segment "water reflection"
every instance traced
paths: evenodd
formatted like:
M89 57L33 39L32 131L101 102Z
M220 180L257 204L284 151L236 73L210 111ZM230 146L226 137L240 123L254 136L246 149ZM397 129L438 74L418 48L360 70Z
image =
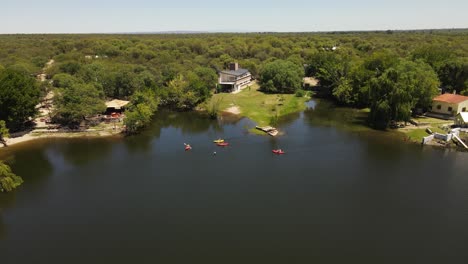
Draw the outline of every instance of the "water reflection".
M6 236L6 229L3 218L1 209L0 212L0 240Z
M353 109L344 107L340 107L336 106L333 102L322 100L318 101L308 101L308 109L304 110L304 115L305 121L311 125L318 126L336 127L336 128L348 131L361 131L370 130L366 125L367 113L357 109Z
M75 166L79 166L87 164L91 162L95 162L105 158L112 152L113 144L114 144L113 140L107 139L84 139L75 139L69 140L60 144L55 145L52 150L58 153L63 157L66 162Z
M301 117L303 113L291 113L291 114L281 117L278 121L278 125L279 127L283 127L289 125L293 123Z
M297 262L304 262L312 254L324 259L342 252L349 254L336 263L358 262L363 248L371 249L370 256L376 263L383 262L377 256L405 255L413 249L416 255L444 252L452 256L466 255L463 247L441 247L466 240L468 178L467 173L468 154L398 143L391 133L359 128L355 130L354 118L361 113L345 114L348 110L318 104L301 114L291 115L280 126L287 134L279 137L260 136L244 133L254 124L247 119L231 119L211 120L197 113L172 113L162 111L155 116L155 123L138 135L115 142L98 139L51 141L37 149L26 149L13 153L15 166L31 166L22 168L25 178L33 178L43 164L48 164L39 182L27 182L16 192L0 197L0 208L8 208L0 219L1 255L21 263L51 262L48 248L64 259L74 254L77 262L108 257L104 262L127 263L136 256L152 259L155 251L177 253L183 263L198 262L197 258L215 251L221 256L257 256L263 263L289 262L285 259L278 260L278 255L297 256ZM217 136L229 139L230 147L222 149L211 143ZM184 152L182 144L187 138L194 147L192 152ZM288 154L277 156L270 152L276 148L284 148ZM29 184L41 186L36 193L31 191ZM40 157L38 162L30 161L34 157Z
M16 191L22 191L21 187L14 192L6 193L0 193L0 240L6 236L6 234L7 228L5 223L4 222L3 215L6 211L9 208L13 208L15 204L16 200Z
M137 135L126 137L125 142L127 149L131 152L142 152L149 153L152 149L152 142L160 138L163 130L169 129L172 133L176 132L182 135L196 135L209 134L214 136L219 135L224 133L227 125L237 125L242 119L237 116L229 115L225 115L219 116L217 120L210 119L206 114L198 112L175 112L162 109L155 114L154 119L150 126Z
M158 112L155 116L155 125L161 128L171 127L179 129L184 134L200 134L205 132L211 129L219 132L223 130L222 125L218 122L209 118L205 115L197 112L179 113L163 110Z
M14 161L11 165L12 170L16 174L22 177L25 182L28 183L28 186L34 186L34 188L41 189L41 184L46 182L48 177L52 174L53 168L46 153L46 148L43 149L39 148L34 148L33 151L16 152L12 158ZM32 192L35 189L31 189Z
M14 206L16 199L16 192L18 191L22 191L22 187L21 187L16 190L17 191L6 193L0 193L0 214L6 210L6 209L14 207Z

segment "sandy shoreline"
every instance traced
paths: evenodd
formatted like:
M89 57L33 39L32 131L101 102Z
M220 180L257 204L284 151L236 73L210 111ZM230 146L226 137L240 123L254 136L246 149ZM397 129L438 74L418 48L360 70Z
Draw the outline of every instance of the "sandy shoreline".
M236 115L239 115L241 112L239 107L237 106L234 106L230 107L222 111Z
M119 129L110 131L108 130L90 130L86 131L66 132L51 132L33 131L26 134L22 136L13 138L7 138L6 140L7 146L11 146L31 141L40 139L51 138L83 138L90 137L88 138L108 137L112 136L121 135L122 131ZM0 148L6 147L2 144L0 144Z

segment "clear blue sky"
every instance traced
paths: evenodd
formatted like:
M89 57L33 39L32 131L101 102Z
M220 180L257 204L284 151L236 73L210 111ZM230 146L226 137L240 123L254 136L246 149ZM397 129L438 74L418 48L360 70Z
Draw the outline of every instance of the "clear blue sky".
M144 32L186 30L197 31L316 31L361 30L412 29L443 28L468 28L468 0L386 0L360 0L356 1L334 0L282 0L231 0L170 0L166 1L152 0L8 0L0 0L0 33L59 33Z

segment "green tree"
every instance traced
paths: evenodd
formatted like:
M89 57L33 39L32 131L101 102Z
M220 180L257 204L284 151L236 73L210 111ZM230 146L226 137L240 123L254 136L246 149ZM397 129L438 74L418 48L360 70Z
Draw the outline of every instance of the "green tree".
M335 87L339 86L343 78L347 77L350 67L350 59L343 55L341 55L336 52L319 52L312 56L308 65L306 69L306 75L308 76L317 78L320 82L320 86L330 87L331 92Z
M172 107L179 109L190 109L197 105L201 101L197 96L202 88L201 85L201 81L192 73L188 73L189 80L185 77L183 75L179 75L175 78L169 82L167 89L167 95L164 99L166 104Z
M416 49L412 54L413 60L421 60L429 64L437 74L441 82L442 86L449 89L449 91L455 91L459 93L466 88L464 83L468 80L468 60L466 56L457 56L453 48L446 45L434 44L429 45L424 45Z
M339 83L337 87L333 90L333 95L337 100L339 102L346 105L354 105L357 101L358 93L357 93L353 90L353 86L351 85L349 80L345 78L343 78Z
M346 78L342 77L338 83L338 86L333 89L333 95L338 102L342 104L363 107L369 106L370 102L369 94L370 92L370 83L373 78L377 78L383 74L388 69L398 64L399 60L397 54L388 50L381 50L371 54L371 55L363 60L355 59L352 64Z
M419 108L427 109L431 105L433 97L438 93L439 81L436 74L429 65L421 61L414 62L402 60L399 64L387 70L379 77L372 79L370 92L371 104L370 122L377 128L386 128L391 120L400 121L409 121L412 109Z
M23 127L24 122L37 113L35 106L39 103L40 97L40 91L35 79L22 72L10 69L6 69L0 72L0 120L4 120L8 128L12 130L17 130Z
M277 93L275 92L284 93L293 93L302 87L304 71L301 65L298 65L290 61L280 60L276 60L265 65L260 74L260 81L262 90L266 92Z
M10 167L1 161L0 162L0 192L9 192L21 185L23 181L21 177L16 175L12 172Z
M74 125L78 124L89 116L104 112L106 108L104 102L101 98L101 94L93 85L78 83L67 88L59 90L55 98L56 108L54 115L54 119L63 124Z
M151 111L151 107L144 103L140 103L135 106L127 111L125 115L124 124L126 127L127 133L131 134L136 132L147 125L150 122L153 115L153 112Z
M428 64L437 72L447 59L455 58L455 53L448 46L444 45L434 44L429 45L423 45L419 47L413 51L412 56L413 60L422 60Z
M8 137L9 137L9 131L6 125L5 121L1 120L0 121L0 144L4 144L2 145L7 146L5 138Z
M447 88L451 91L455 91L459 93L468 88L467 84L468 82L468 58L456 58L450 59L445 61L440 67L438 73L441 82L443 86Z
M68 88L72 86L78 82L78 79L71 75L67 73L61 73L54 75L54 77L52 79L53 83L52 81L54 87L64 88Z
M59 68L62 72L70 74L70 75L74 75L80 71L81 67L82 67L80 63L74 61L70 61L65 63L64 63L59 66Z
M137 91L131 98L131 104L125 114L124 124L126 127L126 132L131 134L136 132L150 123L155 112L157 111L159 102L159 98L157 98L154 92L148 89L144 91Z

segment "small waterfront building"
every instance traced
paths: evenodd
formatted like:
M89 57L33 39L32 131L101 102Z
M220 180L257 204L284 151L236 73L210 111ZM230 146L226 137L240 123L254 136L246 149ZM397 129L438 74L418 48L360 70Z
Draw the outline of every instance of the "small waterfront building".
M106 113L108 113L109 114L115 112L120 113L124 111L125 111L126 104L127 105L128 105L130 101L129 101L114 99L113 100L105 102L106 108L107 106Z
M461 127L468 127L468 112L461 112L455 117L454 122L454 124Z
M431 112L442 115L453 117L457 115L461 112L466 112L468 108L468 97L460 95L447 93L438 96L434 98L432 103Z
M252 79L251 73L246 69L239 68L238 63L231 63L229 66L229 70L224 70L219 73L219 79L218 83L221 87L221 91L237 92L246 87L251 83Z

